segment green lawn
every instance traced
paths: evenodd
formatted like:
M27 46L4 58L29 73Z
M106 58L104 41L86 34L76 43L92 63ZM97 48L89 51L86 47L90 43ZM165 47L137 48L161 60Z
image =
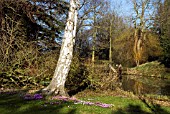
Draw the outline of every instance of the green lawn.
M47 100L43 99L39 100L24 100L23 97L23 93L21 92L18 92L14 93L1 93L0 96L0 114L155 114L153 113L160 114L170 114L170 107L162 107L158 105L153 105L149 104L149 105L140 100L128 98L126 97L102 95L95 95L93 96L89 95L89 97L87 92L83 94L87 94L78 98L84 101L97 102L98 102L110 104L113 104L113 107L108 108L104 108L97 106L79 104L75 104L75 103L71 101L53 100Z

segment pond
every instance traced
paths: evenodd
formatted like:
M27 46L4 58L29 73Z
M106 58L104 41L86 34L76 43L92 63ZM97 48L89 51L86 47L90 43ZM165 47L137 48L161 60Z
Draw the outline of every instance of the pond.
M146 77L131 75L123 75L122 84L122 89L126 91L131 91L136 94L152 94L165 95L170 96L170 80L166 79L163 79L151 77Z

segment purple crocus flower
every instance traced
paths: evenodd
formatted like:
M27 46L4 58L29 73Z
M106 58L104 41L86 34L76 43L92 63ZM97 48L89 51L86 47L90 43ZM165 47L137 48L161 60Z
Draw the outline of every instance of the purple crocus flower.
M39 94L35 94L34 97L34 99L38 100L36 99L42 99L43 97L43 96Z
M55 96L51 99L56 99L66 101L70 100L68 99L70 98L63 96Z
M99 104L97 106L103 107L104 108L108 108L113 106L110 104Z
M26 94L24 97L25 100L36 100L44 98L43 97L42 95L38 94L33 95L29 94Z
M85 102L82 104L89 105L94 105L96 103L90 102Z
M27 93L24 97L25 100L31 100L35 98L31 95L29 93L28 95Z

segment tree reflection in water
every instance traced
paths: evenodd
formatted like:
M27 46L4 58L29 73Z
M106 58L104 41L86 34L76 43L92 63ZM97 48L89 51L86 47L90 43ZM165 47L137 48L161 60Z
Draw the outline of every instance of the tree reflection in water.
M122 85L122 89L126 91L131 91L136 94L152 94L165 95L170 96L170 80L157 78L146 77L130 75L125 75L123 76Z

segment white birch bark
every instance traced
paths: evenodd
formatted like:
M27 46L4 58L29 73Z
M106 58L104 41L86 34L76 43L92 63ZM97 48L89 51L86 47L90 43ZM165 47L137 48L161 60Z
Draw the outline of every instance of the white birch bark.
M69 10L68 17L67 21L63 38L63 40L62 44L58 61L57 66L55 70L54 75L51 82L50 83L47 87L43 89L43 92L46 94L56 94L64 96L67 95L64 89L65 84L67 76L69 72L71 63L72 62L73 52L73 48L75 40L76 30L77 22L78 10L79 4L79 0L70 0L70 8Z

